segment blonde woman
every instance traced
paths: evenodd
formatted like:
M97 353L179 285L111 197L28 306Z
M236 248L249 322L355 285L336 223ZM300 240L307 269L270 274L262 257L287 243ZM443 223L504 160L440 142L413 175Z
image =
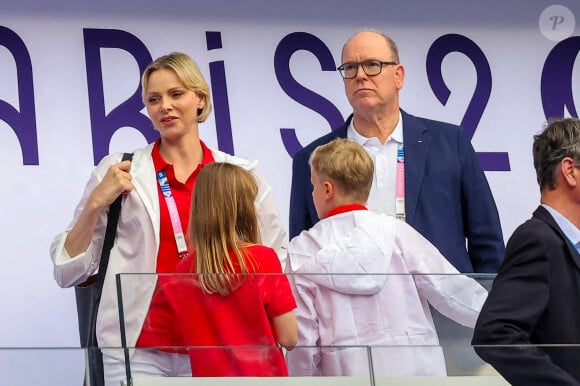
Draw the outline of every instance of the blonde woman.
M257 162L245 160L208 147L200 138L198 125L206 120L211 112L211 104L209 88L197 65L187 54L171 53L155 60L142 74L142 97L149 116L160 138L146 147L134 151L132 161L120 162L122 155L118 153L105 157L93 171L69 227L54 238L50 249L55 279L61 287L72 287L84 282L98 269L106 226L108 206L123 192L124 198L117 229L117 239L112 248L97 316L96 331L99 347L117 348L121 346L115 275L119 273L170 273L188 252L183 236L188 227L191 196L196 178L202 166L215 162L225 162L237 165L252 173L258 184L258 193L254 202L260 221L259 228L262 241L284 256L286 234L278 213L271 189L255 170ZM188 356L176 352L148 349L165 345L181 345L174 333L166 329L164 323L167 310L162 307L148 307L155 288L153 280L126 294L134 293L135 299L126 299L132 306L124 311L127 347L138 347L131 351L131 369L133 377L142 375L165 376L191 375ZM105 385L117 385L125 376L125 364L122 350L103 350Z

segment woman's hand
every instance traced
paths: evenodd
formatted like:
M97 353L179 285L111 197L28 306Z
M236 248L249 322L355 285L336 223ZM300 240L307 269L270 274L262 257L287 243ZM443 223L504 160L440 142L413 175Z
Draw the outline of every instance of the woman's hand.
M93 191L90 196L87 205L91 205L95 209L99 208L102 209L108 207L121 194L128 193L133 190L132 177L130 173L131 161L126 160L114 165L110 167L102 180Z
M87 250L90 244L100 215L103 209L108 208L113 201L121 194L127 193L133 190L132 177L129 172L131 167L131 161L126 160L111 166L100 183L95 188L90 195L84 207L75 224L68 234L64 246L68 254L72 258Z

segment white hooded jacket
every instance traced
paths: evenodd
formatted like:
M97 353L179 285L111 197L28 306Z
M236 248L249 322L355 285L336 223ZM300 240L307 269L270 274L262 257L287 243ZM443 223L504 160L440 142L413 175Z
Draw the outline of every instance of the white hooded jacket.
M407 224L393 217L364 210L357 210L335 215L322 220L310 229L293 238L289 245L289 268L298 306L296 314L299 325L299 346L316 346L316 348L297 348L287 354L290 375L368 375L371 358L374 375L446 375L444 359L429 308L429 303L443 314L466 326L473 327L487 295L486 290L474 280L460 274L439 252L432 244Z

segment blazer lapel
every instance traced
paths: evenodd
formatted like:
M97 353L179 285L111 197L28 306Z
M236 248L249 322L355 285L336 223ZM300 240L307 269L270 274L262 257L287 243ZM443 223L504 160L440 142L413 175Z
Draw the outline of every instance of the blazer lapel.
M427 158L431 143L431 135L428 128L419 120L415 117L406 113L401 109L403 124L404 158L405 156L405 200L406 220L412 225L420 191L424 176Z
M151 153L153 147L153 143L144 149L135 151L131 168L132 182L136 192L142 201L146 209L153 227L157 245L159 245L159 217L160 207L157 186L157 179Z
M342 138L347 138L348 134L348 128L350 125L353 118L353 114L351 114L346 120L344 125L338 128L333 130L332 134L336 137L335 138L341 137Z
M544 207L540 206L534 211L533 216L538 218L545 222L558 233L565 243L570 256L579 271L580 269L580 254L576 249L571 243L550 214Z

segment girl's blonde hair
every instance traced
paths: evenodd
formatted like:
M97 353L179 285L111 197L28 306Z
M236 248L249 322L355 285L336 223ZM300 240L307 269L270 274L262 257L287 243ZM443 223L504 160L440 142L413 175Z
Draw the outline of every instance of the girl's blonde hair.
M202 289L209 294L217 293L224 296L234 291L242 285L247 273L254 269L253 261L244 252L244 246L260 243L257 215L254 202L258 192L258 186L251 173L238 166L226 163L213 163L203 167L197 177L193 194L190 216L189 234L190 242L196 253L196 269Z

